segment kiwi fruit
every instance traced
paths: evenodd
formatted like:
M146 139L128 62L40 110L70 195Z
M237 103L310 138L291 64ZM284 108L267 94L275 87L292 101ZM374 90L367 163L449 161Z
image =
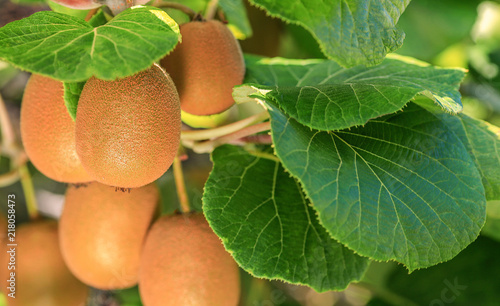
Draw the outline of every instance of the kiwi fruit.
M85 186L69 186L66 193L65 203L60 221L60 244L63 257L67 265L74 275L83 282L93 287L104 290L121 289L131 287L137 284L141 250L143 242L149 227L156 213L159 200L159 191L155 184L129 190L124 190L104 185L93 181Z
M93 180L85 171L76 153L75 140L75 123L71 118L66 108L63 96L64 91L62 82L43 76L34 74L30 78L25 88L21 108L20 125L22 141L27 155L36 168L46 176L57 181L69 183L80 183Z
M225 250L220 240L211 229L201 213L182 215L165 215L158 219L153 225L146 239L141 258L141 264L139 278L139 289L143 303L147 306L189 305L204 306L222 305L227 306L238 305L240 293L240 284L238 267L232 257Z
M150 68L132 76L112 81L101 80L94 77L90 78L85 85L81 94L76 116L76 150L84 168L95 180L104 184L125 188L132 188L144 186L154 181L167 171L176 155L180 143L181 115L179 96L172 79L156 64Z
M245 66L240 46L231 32L224 24L216 20L208 21L194 21L180 25L180 32L182 36L182 42L168 55L159 62L171 76L178 89L181 101L181 107L183 111L193 115L202 116L217 114L229 109L234 103L232 92L233 87L242 83L245 72Z
M75 278L64 263L59 247L58 230L57 222L50 220L42 220L23 224L16 229L15 269L9 270L8 265L11 258L7 240L2 241L2 247L0 269L0 277L4 284L0 288L5 295L12 292L6 287L10 286L10 282L11 272L15 272L15 298L6 296L9 306L41 306L52 305L81 306L85 305L88 293L88 287Z

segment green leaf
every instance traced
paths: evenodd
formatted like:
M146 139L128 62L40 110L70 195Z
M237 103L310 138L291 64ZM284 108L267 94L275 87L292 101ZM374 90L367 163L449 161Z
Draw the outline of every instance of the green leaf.
M415 102L432 113L443 121L460 139L467 149L470 155L473 159L481 175L487 201L488 200L500 200L500 128L482 120L475 119L463 114L459 114L455 116L445 113L426 98L418 98Z
M259 153L251 154L238 147L226 145L218 148L212 153L214 167L206 183L203 199L203 209L208 222L241 267L255 276L273 279L280 279L291 283L308 285L318 291L337 290L344 289L350 282L359 280L367 267L368 260L357 255L332 239L318 222L314 211L304 197L298 183L286 173L275 156L269 153Z
M381 62L387 53L393 52L403 45L404 33L396 28L396 23L411 0L382 0L378 1L364 0L334 0L328 1L312 0L250 0L251 3L264 8L273 16L280 18L286 21L298 24L309 30L318 41L323 51L327 57L336 61L344 67L350 67L358 65L375 65Z
M435 59L438 54L447 48L454 48L458 51L455 44L463 44L464 48L468 49L468 44L474 24L478 18L478 5L484 1L480 0L457 1L455 0L420 0L411 2L398 22L398 27L404 31L406 35L403 46L398 51L397 53L416 57L422 60L429 61ZM446 59L448 63L456 61L457 55L456 51L448 55Z
M106 24L108 21L104 12L101 8L96 14L92 16L92 17L88 22L91 26L96 27L98 27Z
M134 74L149 67L176 46L179 35L178 26L163 10L151 7L136 6L123 12L105 25L95 28L79 18L55 12L38 12L27 18L10 23L0 29L0 56L14 65L31 72L40 74L67 82L77 82L84 81L93 76L106 80L112 80Z
M261 59L254 57L247 57L247 74L245 82L259 84L265 86L254 86L269 90L259 97L278 106L289 116L306 126L321 130L336 130L364 124L370 119L395 112L403 108L406 103L417 95L423 94L431 98L446 111L457 113L462 110L459 85L464 76L464 70L437 68L410 58L393 55L378 66L366 68L360 66L348 69L343 68L332 61L316 60Z
M412 301L417 305L452 305L456 306L483 305L497 305L500 300L499 280L500 270L500 243L485 237L479 237L477 240L451 261L430 268L415 272L410 275L401 267L389 276L387 284L387 289Z
M473 158L482 177L482 180L487 200L500 200L500 128L481 120L474 119L463 114L459 114L459 116L452 116L448 114L438 114L437 116L447 124L449 128L453 130L462 141Z
M63 83L64 89L64 98L66 107L73 121L76 119L76 115L78 103L81 93L86 82L75 82L73 83L65 82Z
M228 22L228 26L231 30L237 39L241 40L246 38L252 35L252 31L247 15L243 0L219 0L219 5L223 12Z
M461 141L444 123L427 111L411 102L403 111L370 121L365 127L333 132L323 132L310 129L287 117L274 107L270 109L273 140L276 152L286 169L300 181L319 214L320 221L335 239L362 255L378 260L395 260L404 264L410 271L434 265L454 257L477 237L485 219L485 195L478 170Z

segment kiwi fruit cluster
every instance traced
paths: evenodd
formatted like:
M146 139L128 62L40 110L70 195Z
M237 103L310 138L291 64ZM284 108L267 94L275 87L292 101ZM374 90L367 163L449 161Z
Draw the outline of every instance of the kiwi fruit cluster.
M60 182L71 183L66 192L64 209L58 225L50 223L51 252L59 251L48 261L59 260L58 276L68 289L63 291L76 298L86 294L86 285L103 290L123 289L138 285L144 305L238 305L240 287L238 267L200 213L188 213L159 217L159 191L154 182L170 168L179 149L183 113L199 118L225 114L233 104L232 87L242 82L245 69L242 55L237 41L224 24L218 21L194 21L181 26L183 41L157 65L131 76L113 81L106 81L92 77L86 82L79 100L75 121L71 118L64 104L62 82L38 75L33 75L27 85L23 99L21 113L21 134L26 153L37 169L48 177ZM26 271L26 283L33 282L36 275ZM49 225L32 228L32 236ZM40 248L38 256L52 257ZM55 305L75 305L65 300ZM17 305L38 305L33 298L30 303Z
M54 180L69 183L80 183L95 181L111 186L123 188L137 188L152 183L167 171L173 162L180 144L181 118L196 127L210 127L215 122L220 122L220 116L225 116L233 104L232 88L243 81L245 67L240 46L230 31L221 21L211 20L207 21L193 21L179 26L184 39L172 52L160 61L164 69L156 64L148 69L131 76L113 81L106 81L92 77L85 84L78 103L76 119L73 123L64 105L62 82L38 75L33 75L27 84L21 108L21 134L26 153L37 169Z

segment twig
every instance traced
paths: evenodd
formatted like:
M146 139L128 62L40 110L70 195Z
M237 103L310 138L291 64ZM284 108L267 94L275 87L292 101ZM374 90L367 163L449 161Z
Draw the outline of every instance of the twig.
M182 131L181 136L181 140L191 140L195 141L204 140L220 137L229 134L233 133L246 127L254 124L260 122L269 118L269 114L266 110L262 112L257 114L233 123L227 124L227 125L211 129Z
M35 195L34 187L32 181L27 165L25 163L19 167L19 176L20 174L22 188L25 196L26 203L26 207L31 220L36 220L39 216L38 211L38 207Z
M211 140L206 141L199 143L194 143L192 146L192 150L197 153L208 153L213 151L215 147L225 144L230 143L238 139L257 133L265 131L270 130L270 122L264 122L262 123L256 124L242 129L230 134Z
M213 20L217 12L218 6L218 0L210 0L210 1L208 4L205 14L205 19L207 20Z
M266 144L272 144L272 139L271 135L267 135L259 134L257 135L252 135L244 137L240 139L243 143L247 143Z
M173 166L174 176L176 188L180 204L181 211L184 213L187 213L191 211L189 200L187 195L181 161L177 155L174 159Z

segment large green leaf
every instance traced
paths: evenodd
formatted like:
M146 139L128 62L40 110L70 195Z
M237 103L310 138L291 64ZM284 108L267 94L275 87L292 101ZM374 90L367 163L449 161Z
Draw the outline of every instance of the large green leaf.
M431 98L446 111L456 113L462 110L458 87L464 76L464 71L460 69L446 69L430 66L415 59L393 55L378 66L366 68L360 66L348 69L343 68L332 61L322 60L288 60L279 58L265 59L247 56L247 74L245 82L259 84L264 86L252 85L267 91L257 96L279 106L288 115L304 125L321 130L336 130L364 124L370 119L398 111L411 99L421 93Z
M93 75L101 79L110 80L131 75L149 67L175 47L179 38L179 30L177 25L162 9L138 6L124 11L107 24L96 28L76 17L54 12L38 12L27 18L10 23L0 29L0 57L20 68L32 72L48 76L65 82L75 82L84 81Z
M370 121L365 127L333 132L323 132L310 129L287 117L276 108L271 107L272 136L276 152L287 170L300 181L319 214L321 222L334 238L362 255L379 260L395 260L404 264L410 270L427 267L451 259L476 238L485 220L485 197L480 175L472 159L458 137L439 119L411 102L403 111Z
M223 241L225 246L242 268L258 277L284 280L292 283L308 285L318 291L344 289L350 282L359 280L367 267L368 260L357 255L332 239L316 219L315 213L303 195L299 184L286 173L275 156L269 153L251 154L240 148L231 146L221 146L212 153L214 168L206 183L203 199L203 210L211 227Z
M500 128L481 120L474 119L463 114L459 114L459 116L452 116L448 114L440 114L436 115L444 121L457 135L463 142L476 163L478 169L481 174L487 200L500 200Z
M316 0L250 0L251 3L264 8L272 15L287 21L301 25L310 31L317 39L323 51L329 58L333 59L343 66L350 67L361 64L368 65L375 65L381 62L387 53L392 52L401 47L404 37L404 33L396 28L396 23L411 0L382 0L378 1L366 0L332 0L328 1Z

